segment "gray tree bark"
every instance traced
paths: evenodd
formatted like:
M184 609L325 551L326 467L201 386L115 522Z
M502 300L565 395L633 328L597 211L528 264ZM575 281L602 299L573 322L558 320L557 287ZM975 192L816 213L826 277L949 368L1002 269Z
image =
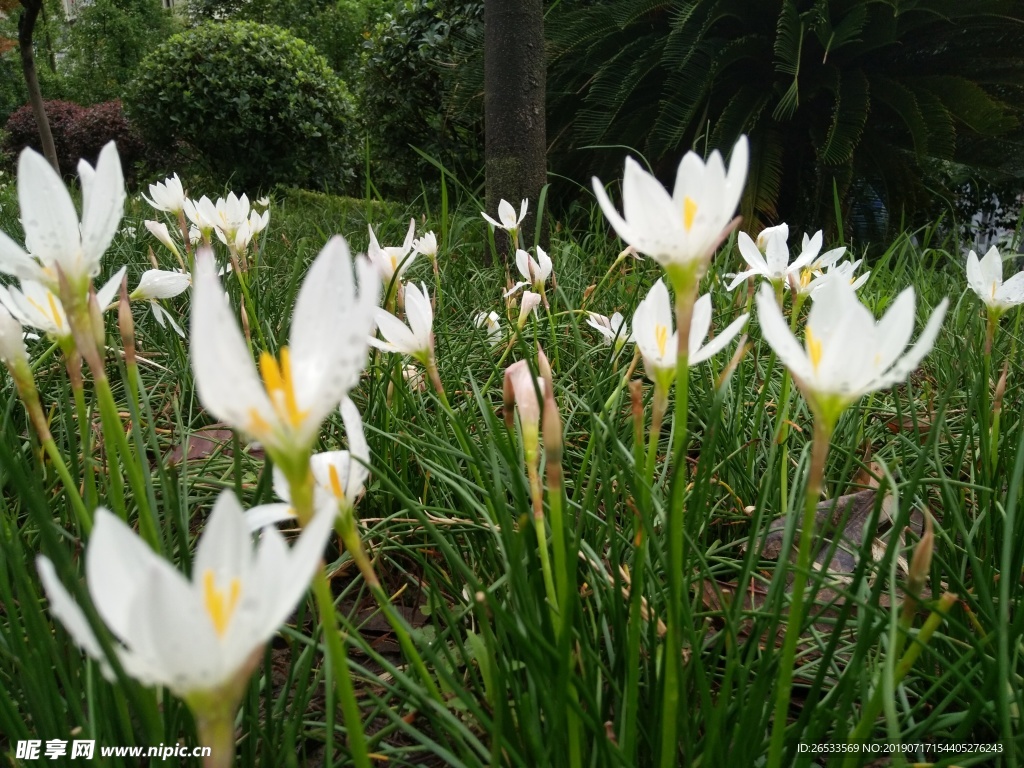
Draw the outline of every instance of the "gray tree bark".
M55 146L45 109L37 76L33 46L33 34L36 22L42 8L42 0L20 0L24 9L18 19L19 48L23 71L30 100L39 132L43 154L58 173L60 173Z
M486 206L489 214L496 219L499 201L506 198L518 212L522 198L529 199L529 214L520 227L520 248L533 244L539 195L546 181L546 128L545 95L546 66L544 46L542 0L485 0L485 144ZM499 255L505 263L514 258L508 236L500 229L495 235Z

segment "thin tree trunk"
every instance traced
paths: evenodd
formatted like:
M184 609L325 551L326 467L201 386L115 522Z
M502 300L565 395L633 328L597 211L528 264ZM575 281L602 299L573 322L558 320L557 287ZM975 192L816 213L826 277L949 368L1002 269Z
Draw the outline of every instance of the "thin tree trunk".
M24 9L18 21L19 45L23 71L30 100L39 132L44 155L58 173L60 172L54 142L47 117L37 76L32 41L35 24L42 7L42 0L20 0Z
M529 214L520 227L520 248L533 244L539 194L546 181L546 128L545 95L546 66L544 47L542 0L485 0L485 135L486 203L488 213L496 218L500 199L508 200L518 212L522 198L529 199ZM495 232L499 255L507 264L510 259L510 240L502 230Z

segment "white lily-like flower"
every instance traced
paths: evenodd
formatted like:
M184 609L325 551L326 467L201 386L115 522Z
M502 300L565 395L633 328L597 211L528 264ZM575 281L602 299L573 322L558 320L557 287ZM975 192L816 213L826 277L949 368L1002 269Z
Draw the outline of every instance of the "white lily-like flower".
M438 251L438 244L436 236L433 231L429 231L422 237L417 239L412 242L412 247L415 252L428 257L432 259L436 259Z
M1003 263L998 249L993 245L983 258L979 259L975 251L971 250L968 255L966 266L967 281L969 286L996 316L1017 305L1024 304L1024 271L1003 282Z
M713 151L706 164L696 153L688 152L679 165L671 196L655 177L645 171L631 157L626 160L622 191L623 215L619 214L597 177L591 181L599 204L614 229L623 241L670 269L684 269L701 274L737 209L747 174L748 148L746 137L742 135L734 147L728 172L718 151Z
M504 376L504 415L507 427L512 428L513 409L518 412L523 436L524 450L528 464L534 463L539 443L539 434L542 411L542 404L537 395L544 396L544 379L534 376L526 360L522 360L507 366Z
M823 273L806 283L801 275L801 281L797 292L803 295L808 295L815 299L821 291L822 287L830 281L837 280L848 284L856 291L865 284L871 274L870 270L854 278L854 273L864 260L860 259L856 261L848 261L831 265Z
M215 205L216 215L216 231L222 242L229 244L233 242L240 227L248 223L250 212L250 204L246 195L236 196L234 192L229 192L228 197L218 199Z
M172 298L179 295L189 288L191 284L191 275L178 271L154 270L145 271L140 279L139 283L129 296L129 300L145 300L149 301L153 316L158 325L165 328L168 324L181 338L185 338L185 332L172 316L159 303L160 299Z
M86 585L97 611L118 642L113 646L124 671L146 685L165 686L201 713L209 697L234 698L232 713L264 645L274 636L306 591L320 560L335 517L331 509L319 509L290 549L276 528L264 531L255 549L242 509L231 491L220 494L198 543L190 580L145 544L126 524L104 507L98 508L85 556ZM51 560L39 555L36 564L54 616L62 622L75 641L100 664L107 678L113 677L101 647L83 613L58 578Z
M340 409L350 449L313 454L309 460L315 483L315 507L332 506L343 513L351 510L362 493L369 474L369 448L366 440L360 413L354 403L347 396L342 402ZM273 474L273 487L275 494L284 502L263 505L252 509L246 513L247 525L253 530L286 521L298 519L291 503L289 483L283 473L275 466Z
M944 298L930 317L916 344L906 350L914 329L915 299L913 286L901 292L880 320L876 322L871 312L860 302L852 285L847 280L833 279L824 284L807 318L804 346L791 333L769 287L763 286L757 297L758 314L764 337L789 370L816 415L833 424L842 410L865 394L901 382L913 371L932 348L946 311L948 300Z
M415 219L411 219L406 237L401 247L390 246L385 248L380 246L371 225L369 227L370 240L367 255L379 274L381 280L386 287L394 280L401 278L412 263L418 251L414 251Z
M187 217L199 232L202 237L209 237L218 226L219 218L216 205L205 195L196 201L187 198L184 202L183 209ZM191 229L189 238L192 239Z
M553 265L551 259L540 245L536 246L537 258L533 258L527 251L520 249L516 251L516 263L521 275L527 279L517 283L503 295L509 296L528 285L538 292L542 291L544 285L551 276Z
M614 345L616 353L627 343L633 340L627 323L621 313L615 312L610 318L593 312L589 312L587 321L588 325L597 330L605 344Z
M405 308L408 325L384 309L378 308L375 315L378 329L384 337L384 341L371 337L368 342L376 348L390 352L410 355L426 365L433 348L433 311L429 294L424 284L419 287L411 283L406 286L405 299Z
M522 295L520 307L520 311L517 324L518 328L521 329L526 325L531 313L536 315L537 309L542 301L542 295L525 289Z
M481 312L476 315L474 319L474 325L478 328L486 328L488 340L492 346L500 342L502 335L502 330L500 321L500 317L497 312L492 311L488 313Z
M191 284L191 275L178 271L150 269L143 273L136 288L129 295L130 300L148 300L172 298L182 294Z
M671 385L676 372L678 345L677 333L674 329L674 313L668 290L663 280L659 279L638 306L633 317L633 339L640 351L648 377L653 381L667 390ZM708 359L723 349L740 331L747 319L747 314L741 315L706 344L703 343L710 329L712 316L711 294L705 294L697 299L694 305L688 340L688 366L696 365Z
M255 202L255 204L261 207L265 208L269 208L271 202L269 196L265 196L258 198Z
M125 191L121 165L114 142L110 142L101 150L95 170L83 160L78 165L83 194L83 208L80 222L71 197L60 176L41 155L30 149L22 150L18 167L18 193L28 253L4 233L0 232L0 271L25 280L40 282L52 291L59 292L58 268L63 272L74 294L84 301L90 279L98 275L102 257L116 234L123 214Z
M492 227L507 230L510 234L518 232L519 227L527 213L528 207L528 199L523 199L518 217L512 205L507 201L502 199L499 204L498 212L499 220L497 221L490 216L485 212L480 213Z
M22 280L20 289L0 286L0 302L18 321L21 325L35 328L54 340L64 343L70 341L72 333L65 309L58 295L44 284L29 280ZM122 266L96 293L97 306L104 311L111 307L127 268Z
M758 236L756 244L744 231L738 234L738 246L742 257L750 268L736 275L726 289L731 291L750 277L760 275L777 287L799 283L803 271L809 276L819 274L823 268L832 264L845 252L845 248L829 251L823 258L818 258L824 236L820 230L811 238L805 234L801 253L791 263L788 242L788 225L782 224L763 230Z
M183 212L185 199L184 188L178 176L175 172L172 176L160 182L149 185L150 198L143 195L143 199L156 210L168 212L177 215Z
M201 402L217 418L261 442L277 464L305 460L326 417L356 383L366 362L368 337L372 328L379 287L370 264L362 257L352 261L346 241L338 235L329 240L309 269L296 301L288 346L282 347L277 358L267 351L261 353L259 375L215 271L212 255L207 249L198 254L193 289L190 341L197 389Z
M176 256L180 257L180 252L177 245L172 237L166 224L151 220L145 220L144 223L148 231L162 244Z

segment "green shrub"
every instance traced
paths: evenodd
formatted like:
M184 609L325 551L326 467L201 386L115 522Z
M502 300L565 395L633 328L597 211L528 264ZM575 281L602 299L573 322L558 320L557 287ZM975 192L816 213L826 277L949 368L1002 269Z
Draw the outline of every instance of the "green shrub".
M126 100L129 112L148 136L161 143L184 142L197 150L217 173L251 189L275 183L341 187L352 177L351 125L354 105L346 87L314 48L280 28L247 22L212 22L172 37L143 61Z

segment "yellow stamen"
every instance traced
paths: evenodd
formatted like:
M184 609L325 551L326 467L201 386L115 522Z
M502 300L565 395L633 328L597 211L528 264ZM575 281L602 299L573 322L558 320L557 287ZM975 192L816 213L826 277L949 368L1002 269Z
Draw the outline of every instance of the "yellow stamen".
M329 479L331 487L331 491L338 500L344 500L345 496L344 490L340 482L336 466L332 464L328 466Z
M801 288L806 288L812 280L813 274L811 269L808 268L801 271L800 280L800 284Z
M397 256L391 254L390 258L392 271L395 271L397 268Z
M997 284L993 281L991 288L991 297L994 301L996 297L997 288Z
M203 575L204 596L205 606L218 636L223 637L240 598L241 586L240 580L236 577L231 579L227 592L216 587L214 574L212 569L207 569Z
M817 373L821 360L823 352L821 340L816 338L811 328L807 326L805 335L807 351L809 355L815 373Z
M54 296L50 291L47 294L49 309L43 306L35 300L29 297L25 297L28 301L38 312L49 320L54 323L58 332L63 331L63 322Z
M297 428L304 420L308 414L308 410L303 411L298 408L294 390L294 383L290 361L290 355L287 345L280 350L280 363L267 351L262 352L260 360L260 370L265 388L279 417L289 425Z
M697 213L698 205L691 197L688 196L684 198L683 206L684 228L688 233L692 226Z
M664 357L666 353L667 336L668 328L663 325L657 324L655 327L655 338L658 345L660 356Z

